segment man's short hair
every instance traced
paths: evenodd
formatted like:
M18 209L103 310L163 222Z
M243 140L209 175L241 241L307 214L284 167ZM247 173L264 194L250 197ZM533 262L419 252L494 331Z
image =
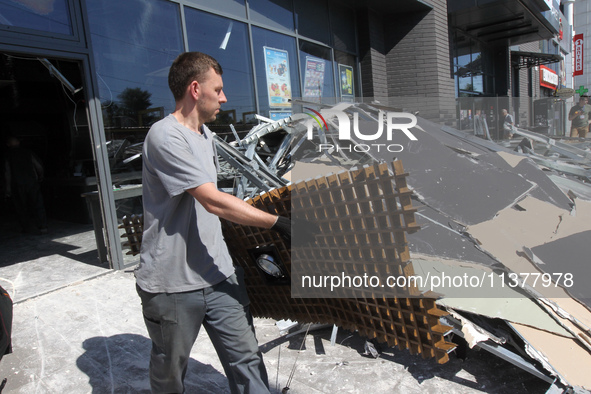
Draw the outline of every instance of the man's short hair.
M222 75L223 71L221 66L212 56L199 52L186 52L179 55L173 62L170 68L168 76L168 81L169 87L176 101L181 100L185 93L186 89L192 81L202 82L211 67L218 75Z

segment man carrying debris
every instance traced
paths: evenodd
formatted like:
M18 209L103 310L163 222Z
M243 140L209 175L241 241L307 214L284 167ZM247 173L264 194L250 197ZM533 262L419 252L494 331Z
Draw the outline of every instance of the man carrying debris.
M291 237L290 219L266 213L231 195L221 192L216 188L218 164L212 132L203 124L215 120L221 105L227 101L223 91L222 68L214 58L199 52L189 52L179 55L170 68L168 82L176 103L175 111L152 126L145 140L143 150L143 182L144 228L139 267L136 271L137 289L141 299L145 323L152 342L150 365L150 384L153 392L184 392L184 379L192 347L203 324L223 365L232 393L268 393L268 379L247 307L248 301L244 287L239 284L222 232L219 217L241 224L275 229L285 237Z
M572 107L569 113L568 119L572 122L571 127L570 137L586 138L589 128L589 114L591 111L591 105L588 104L588 96L580 96L578 104Z

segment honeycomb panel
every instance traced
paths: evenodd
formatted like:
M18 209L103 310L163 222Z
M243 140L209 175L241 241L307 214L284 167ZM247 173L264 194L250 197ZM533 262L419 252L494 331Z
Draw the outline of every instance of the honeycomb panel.
M447 313L436 307L434 298L392 297L382 293L359 290L353 299L347 292L348 297L328 298L312 290L303 298L292 297L290 280L272 281L257 268L255 257L260 249L271 248L278 257L287 277L297 280L292 269L292 258L302 266L297 269L307 273L337 272L343 270L359 274L374 272L383 275L410 275L414 274L405 233L418 231L411 199L412 191L408 187L401 161L393 161L391 171L385 163L296 183L246 200L253 206L276 215L291 217L292 211L317 224L321 231L315 238L315 244L294 247L283 240L276 232L260 228L244 226L222 220L225 238L236 265L243 268L253 316L295 320L301 323L330 323L349 330L357 330L361 335L421 355L425 358L434 358L440 363L448 362L448 354L456 345L445 340L444 335L450 328L440 323L439 318ZM419 296L418 288L411 287L403 289L409 296ZM360 248L361 244L369 247Z

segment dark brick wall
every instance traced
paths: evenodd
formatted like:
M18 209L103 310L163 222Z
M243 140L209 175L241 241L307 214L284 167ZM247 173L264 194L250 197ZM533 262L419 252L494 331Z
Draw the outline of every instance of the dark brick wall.
M455 125L456 119L456 103L454 81L451 69L450 54L450 38L448 22L447 5L448 0L423 0L432 5L433 10L410 13L398 13L386 14L369 9L358 10L357 14L362 85L363 97L374 98L382 102L410 111L420 111L421 117L444 124ZM518 71L512 70L509 47L501 45L492 49L495 72L494 88L499 106L511 108L519 124L524 126L532 124L532 100L529 93L530 85L533 90L533 97L540 97L539 71L524 69ZM520 51L540 52L538 42L520 45Z
M519 112L516 117L516 120L521 127L531 126L533 123L533 119L532 115L533 111L533 99L529 94L530 82L532 85L532 93L534 97L539 95L539 70L532 69L531 72L526 68L519 69L519 95L518 99L519 105ZM520 47L520 51L533 52L540 52L539 46L539 42L531 42L533 43L521 44Z
M357 13L358 33L359 38L360 60L360 67L362 83L363 97L374 97L384 101L388 97L387 83L384 24L380 15L366 9Z
M430 120L455 126L456 118L456 103L453 77L451 72L448 22L447 11L447 0L427 0L433 7L431 11L385 15L369 9L357 12L361 75L363 96L374 98L382 102L410 111L420 111L420 116Z

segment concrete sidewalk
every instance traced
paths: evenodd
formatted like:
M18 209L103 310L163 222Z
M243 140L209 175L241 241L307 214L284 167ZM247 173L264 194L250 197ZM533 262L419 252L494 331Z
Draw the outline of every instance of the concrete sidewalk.
M36 239L35 248L45 250L38 258L27 260L3 261L0 267L0 284L14 296L13 353L5 356L0 363L0 379L8 378L4 393L128 393L149 392L148 365L150 342L144 325L132 271L112 271L75 256L88 255L93 262L96 250L92 250L92 232L83 231L65 240L51 235ZM392 348L385 348L378 359L363 356L365 340L354 333L339 330L335 346L330 343L331 327L289 337L281 334L273 319L255 319L257 334L264 356L273 392L278 393L288 384L293 373L289 393L467 393L486 392L543 393L549 388L548 384L484 351L468 350L465 362L452 355L451 361L444 365ZM221 366L206 333L203 329L192 351L186 382L186 393L227 393L229 389ZM15 247L14 240L0 252L4 256L7 247Z

